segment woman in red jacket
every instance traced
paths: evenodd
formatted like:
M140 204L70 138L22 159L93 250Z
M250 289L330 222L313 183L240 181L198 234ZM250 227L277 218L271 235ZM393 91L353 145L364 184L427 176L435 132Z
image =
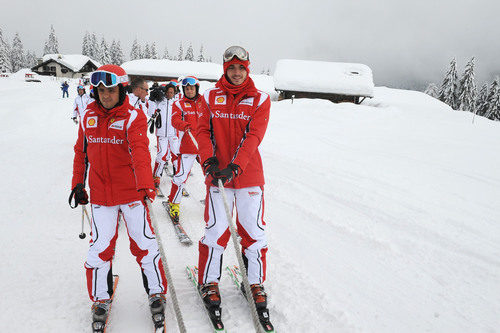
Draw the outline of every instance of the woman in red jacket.
M226 50L223 57L224 74L216 84L215 88L205 91L201 99L203 108L198 124L197 136L199 145L199 153L206 176L207 194L205 208L206 227L204 236L199 243L199 288L207 306L216 306L220 305L220 295L218 291L218 284L221 274L222 256L230 236L227 220L221 194L217 185L219 178L223 182L231 211L234 203L236 205L238 233L241 237L242 250L255 303L258 309L267 308L267 298L262 284L266 277L266 262L267 242L265 236L266 225L263 219L264 205L263 187L264 181L262 162L258 147L264 136L268 124L270 109L270 99L267 94L256 89L252 80L249 76L249 56L246 50L238 46L233 46Z
M175 173L172 179L171 191L168 198L169 204L169 215L174 221L178 221L179 217L179 207L182 197L182 192L185 183L189 175L198 153L197 144L194 138L196 132L200 106L199 96L199 89L200 85L198 79L193 76L188 76L181 81L184 97L174 103L172 111L172 125L177 131L180 143L179 155L174 164Z
M167 282L164 274L158 246L145 202L146 198L153 200L155 196L154 186L152 180L151 159L148 146L146 114L130 106L124 87L128 82L128 77L121 67L114 65L104 65L91 75L91 82L94 87L95 102L89 104L81 119L77 142L74 147L75 155L74 160L72 186L76 204L87 204L89 200L85 190L85 184L87 172L90 191L91 215L91 242L85 265L88 291L90 298L94 303L92 309L94 322L104 323L110 306L113 291L112 262L118 231L119 212L121 213L129 235L131 252L136 258L141 270L145 287L153 314L164 312L165 297Z

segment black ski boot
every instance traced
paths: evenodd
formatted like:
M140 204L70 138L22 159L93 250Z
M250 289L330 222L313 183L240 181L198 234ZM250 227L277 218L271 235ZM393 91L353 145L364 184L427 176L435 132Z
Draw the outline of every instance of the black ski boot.
M94 302L91 309L92 313L92 326L93 332L103 332L106 324L109 311L112 302L109 298L108 300L102 300Z
M158 293L158 294L149 295L149 304L153 322L156 330L164 327L165 319L165 305L166 301L165 296L166 295Z
M221 301L220 294L218 286L218 283L214 282L210 283L202 284L198 286L200 294L206 307L209 308L216 307L220 307Z

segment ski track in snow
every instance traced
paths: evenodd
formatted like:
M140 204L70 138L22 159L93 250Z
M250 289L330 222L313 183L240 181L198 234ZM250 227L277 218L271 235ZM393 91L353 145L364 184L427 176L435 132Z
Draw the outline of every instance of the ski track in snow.
M500 197L500 156L495 153L500 137L500 123L477 117L472 125L470 113L452 111L441 103L421 93L380 87L375 89L375 98L361 105L337 104L319 100L273 101L268 131L260 149L263 158L266 181L265 193L269 251L267 288L271 318L279 332L496 332L500 326L500 224L500 213L496 198ZM0 330L18 332L81 332L90 330L90 309L83 267L89 240L79 240L81 210L70 210L67 204L72 170L73 148L77 130L70 117L76 84L71 82L70 99L61 99L60 83L49 79L40 84L1 78L0 83L0 134L2 206L2 227ZM198 243L204 232L203 207L198 201L206 196L201 169L196 162L186 187L191 196L181 200L181 223L194 243L190 247L179 242L160 198L154 201L153 207L186 326L188 332L211 332L210 325L197 293L185 272L186 265L197 265ZM130 252L125 225L121 221L113 269L120 277L108 332L151 332L153 327L138 265ZM253 332L253 326L246 303L225 272L225 266L238 263L230 240L224 258L221 288L223 319L228 332ZM177 325L169 293L167 299L167 332L177 332ZM170 178L164 175L161 186L166 196L170 191ZM153 161L156 140L150 136Z

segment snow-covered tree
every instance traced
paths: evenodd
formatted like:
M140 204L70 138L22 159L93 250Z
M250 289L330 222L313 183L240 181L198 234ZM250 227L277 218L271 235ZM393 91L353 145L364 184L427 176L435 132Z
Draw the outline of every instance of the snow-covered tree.
M181 61L183 60L183 51L182 40L179 45L178 53L177 58L176 60Z
M13 39L11 51L11 56L12 72L16 72L22 68L25 64L26 60L25 59L25 53L23 45L18 34L17 31Z
M110 51L108 45L105 40L104 37L102 37L99 49L99 56L98 61L102 64L110 64L111 62Z
M151 45L150 49L151 59L157 59L159 58L158 55L156 48L155 42L154 41Z
M130 54L130 59L133 60L141 59L142 57L142 53L141 48L137 39L137 37L133 42Z
M499 78L496 78L492 83L490 86L488 98L488 108L484 116L492 120L500 120L500 83Z
M205 62L204 52L203 43L200 48L199 55L197 59L198 62Z
M193 61L194 61L194 56L192 44L190 43L188 48L186 52L186 54L184 60Z
M4 39L2 31L0 27L0 73L5 72L12 72L11 59L10 47L7 41Z
M38 61L36 55L33 51L27 51L25 57L25 62L24 67L29 68L30 68L36 65Z
M475 104L477 92L474 70L474 56L466 65L464 72L459 84L460 88L459 101L458 99L459 108L460 110L469 111L475 113Z
M429 84L425 90L424 93L432 97L437 98L439 97L439 89L435 83L429 83Z
M53 25L51 25L50 32L48 38L48 39L45 44L43 52L43 55L48 54L55 54L59 53L59 47L58 42Z
M82 55L89 56L89 57L91 56L90 41L90 35L88 31L86 31L82 42Z
M476 100L475 111L477 115L484 116L488 109L488 98L489 92L487 83L484 83L479 92Z
M124 62L124 57L120 42L121 41L117 41L113 40L113 41L110 48L110 53L111 63L116 65L120 65Z
M447 104L455 110L458 109L458 96L459 90L458 81L458 77L456 65L456 60L455 58L450 62L450 67L442 83L439 94L439 100L440 100Z
M168 51L168 47L166 45L165 48L163 55L163 59L173 60L172 59L172 58L169 53Z
M89 44L89 57L97 61L98 61L100 54L100 48L98 43L97 38L94 32L90 35Z
M143 56L143 58L147 59L151 59L151 54L149 45L146 43L144 47Z

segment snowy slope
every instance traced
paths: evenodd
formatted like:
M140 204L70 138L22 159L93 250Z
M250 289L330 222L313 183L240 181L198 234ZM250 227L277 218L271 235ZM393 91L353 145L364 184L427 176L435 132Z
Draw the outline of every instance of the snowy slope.
M500 326L500 210L497 202L500 195L500 156L497 152L500 139L500 124L478 117L472 125L470 113L454 111L421 93L376 87L375 96L367 105L335 104L319 100L302 100L273 102L268 132L261 146L266 174L266 217L269 239L269 265L267 286L272 318L280 332L495 332ZM79 239L81 210L72 210L67 206L76 127L70 120L72 99L61 99L58 81L27 83L18 79L0 78L0 132L2 211L0 290L0 331L27 332L81 332L89 329L90 305L86 293L83 264L88 243ZM121 224L114 269L121 277L116 296L109 332L152 332L139 269L129 250L125 227ZM210 332L207 321L193 288L185 276L184 267L197 262L197 246L185 247L179 244L158 200L154 207L188 332ZM197 201L204 196L200 168L196 166L187 187L193 197L183 199L181 220L195 243L203 233L203 206ZM241 297L224 274L221 284L224 321L229 332L252 332L252 325ZM169 302L168 332L176 332L176 324ZM224 259L226 264L237 263L230 243ZM162 184L165 193L170 189L166 176Z

